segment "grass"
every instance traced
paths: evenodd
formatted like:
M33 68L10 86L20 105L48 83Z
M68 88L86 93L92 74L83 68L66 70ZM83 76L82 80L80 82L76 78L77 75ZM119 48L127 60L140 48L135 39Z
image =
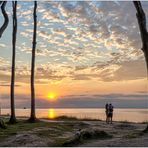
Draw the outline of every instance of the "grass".
M66 120L77 121L79 119L75 117L62 116L57 116L59 117L56 117L52 120Z
M10 124L6 124L7 128L5 129L0 129L0 142L2 142L5 138L13 136L24 131L28 131L43 139L45 139L53 141L53 143L49 142L48 146L72 146L77 145L81 143L83 143L89 140L96 139L103 139L112 138L113 133L109 134L102 130L103 131L96 129L90 128L90 126L87 122L80 122L83 121L99 121L101 120L83 118L85 119L80 119L73 117L61 116L56 118L53 120L69 121L73 121L71 122L46 122L40 121L33 123L28 123L25 118L18 118L18 122L17 123L12 125ZM141 131L133 131L131 132L126 134L123 138L135 138L143 135L145 133ZM120 129L128 129L128 127L133 128L135 128L133 126L129 124L129 122L125 121L127 122L118 122L122 124L120 124L116 126ZM7 123L9 119L8 117L3 117L4 122ZM74 121L79 121L77 122L72 122ZM89 128L92 130L87 129Z
M4 141L4 139L18 134L24 131L28 131L40 137L41 138L54 141L51 145L51 143L49 143L49 146L60 146L72 145L75 143L79 143L83 142L88 139L101 138L108 138L111 136L106 133L107 132L101 131L83 131L83 129L87 129L88 124L81 122L74 122L76 123L70 122L48 122L38 121L34 123L28 123L25 118L20 119L22 118L18 119L16 124L6 124L7 129L0 129L0 142ZM82 121L82 119L80 120L76 118L72 117L71 117L61 116L63 117L59 117L55 120L75 121ZM8 117L3 117L4 122L6 123L10 120L9 119ZM81 129L80 138L76 133L77 130L78 132L78 129Z
M125 123L126 124L130 122L126 120L122 121L118 121L121 123Z
M56 122L47 122L39 121L34 123L30 123L28 122L24 119L18 119L16 124L8 124L6 123L10 120L8 119L10 118L7 117L3 118L3 120L6 124L7 129L0 129L0 142L3 141L4 141L4 139L15 135L24 131L30 131L34 134L42 138L53 139L51 140L57 141L53 144L56 146L62 145L67 139L68 138L64 138L61 136L67 132L73 132L75 130L75 126L78 125L80 126L81 123L78 122L78 123L73 124L73 122L67 122L63 123L59 122L55 123Z
M143 136L145 134L141 131L136 131L131 133L130 133L124 136L123 138L131 139L132 138L136 138L140 136Z
M44 138L45 137L53 137L51 138L56 137L61 137L59 136L63 135L63 133L73 131L72 125L71 127L69 124L64 124L66 123L63 124L59 123L56 125L53 123L52 122L53 125L48 126L48 129L42 130L37 131L36 134L39 136Z
M142 121L144 122L139 122L142 124L148 124L148 121Z
M19 119L16 124L14 124L10 125L12 124L7 125L6 123L6 129L0 129L0 140L1 140L8 137L12 135L16 135L18 133L16 132L26 131L33 130L31 129L42 127L52 127L56 125L58 123L50 123L39 121L35 123L28 123L27 121ZM8 119L6 118L4 118L4 122L7 123L8 121Z
M99 119L85 118L79 118L71 116L66 116L62 115L64 116L59 116L52 119L46 118L44 119L51 120L57 120L70 121L103 121Z

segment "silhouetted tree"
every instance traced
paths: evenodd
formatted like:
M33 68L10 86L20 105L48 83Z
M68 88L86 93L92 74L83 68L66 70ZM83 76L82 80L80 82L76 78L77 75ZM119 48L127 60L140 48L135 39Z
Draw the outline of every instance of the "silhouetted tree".
M9 123L14 124L12 123L16 123L15 110L14 97L14 93L15 77L15 60L16 46L16 42L17 26L17 1L13 1L12 3L13 11L13 25L12 40L12 62L11 77L11 114L10 118Z
M37 5L37 1L34 1L34 13L33 11L34 25L33 39L32 46L32 55L31 70L31 114L29 120L30 122L34 122L36 121L35 106L35 94L34 81L35 65L35 59L36 43L36 39L37 23L37 17L36 13Z
M4 18L4 22L0 28L0 38L1 38L3 33L7 27L9 22L9 19L7 14L5 10L5 7L7 3L7 1L0 1L1 8L2 14ZM4 124L3 120L0 118L0 127L3 128L5 127ZM0 107L0 109L1 109L1 108Z
M146 26L146 16L143 9L140 1L134 1L134 4L137 11L137 18L140 30L142 43L142 48L141 48L144 53L145 58L147 67L147 75L148 73L148 34Z
M134 4L137 11L137 18L138 22L141 35L142 44L142 48L141 48L144 53L146 63L147 69L147 79L148 77L148 34L146 26L146 16L143 9L140 1L134 1ZM145 130L143 131L148 132L148 123L147 126Z
M1 38L3 33L7 27L9 22L9 19L7 14L5 10L5 8L7 1L0 1L1 6L1 10L4 18L4 22L2 26L0 28L0 38Z

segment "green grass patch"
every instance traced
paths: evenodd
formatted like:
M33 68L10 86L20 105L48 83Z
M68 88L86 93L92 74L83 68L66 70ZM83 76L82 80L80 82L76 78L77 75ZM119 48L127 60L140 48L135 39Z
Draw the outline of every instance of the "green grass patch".
M130 139L135 138L137 138L144 135L143 131L135 131L133 132L128 134L123 137L124 138Z
M58 116L52 119L46 118L44 119L50 120L54 120L67 121L103 121L99 119L87 118L79 118L71 116L66 116L62 115L64 116Z
M59 123L52 123L51 121L51 123L39 121L34 123L28 123L27 121L23 120L17 120L17 123L15 124L6 124L7 127L6 129L0 129L0 140L4 140L3 139L13 135L15 135L19 132L24 131L28 131L32 130L36 128L42 127L47 128L45 127L50 127L50 128L55 126L57 126L55 125ZM9 120L8 119L4 119L5 123L7 123Z

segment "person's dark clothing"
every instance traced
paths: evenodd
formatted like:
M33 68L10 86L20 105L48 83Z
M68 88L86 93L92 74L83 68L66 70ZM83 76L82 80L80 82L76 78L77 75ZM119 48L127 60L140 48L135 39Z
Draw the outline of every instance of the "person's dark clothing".
M109 105L108 113L108 117L111 117L112 119L113 113L113 106L111 105Z

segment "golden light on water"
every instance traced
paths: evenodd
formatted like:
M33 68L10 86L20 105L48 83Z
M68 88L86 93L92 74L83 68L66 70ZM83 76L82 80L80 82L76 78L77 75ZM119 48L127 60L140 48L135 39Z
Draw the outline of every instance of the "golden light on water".
M48 112L48 118L51 119L55 118L56 114L54 109L49 109Z

